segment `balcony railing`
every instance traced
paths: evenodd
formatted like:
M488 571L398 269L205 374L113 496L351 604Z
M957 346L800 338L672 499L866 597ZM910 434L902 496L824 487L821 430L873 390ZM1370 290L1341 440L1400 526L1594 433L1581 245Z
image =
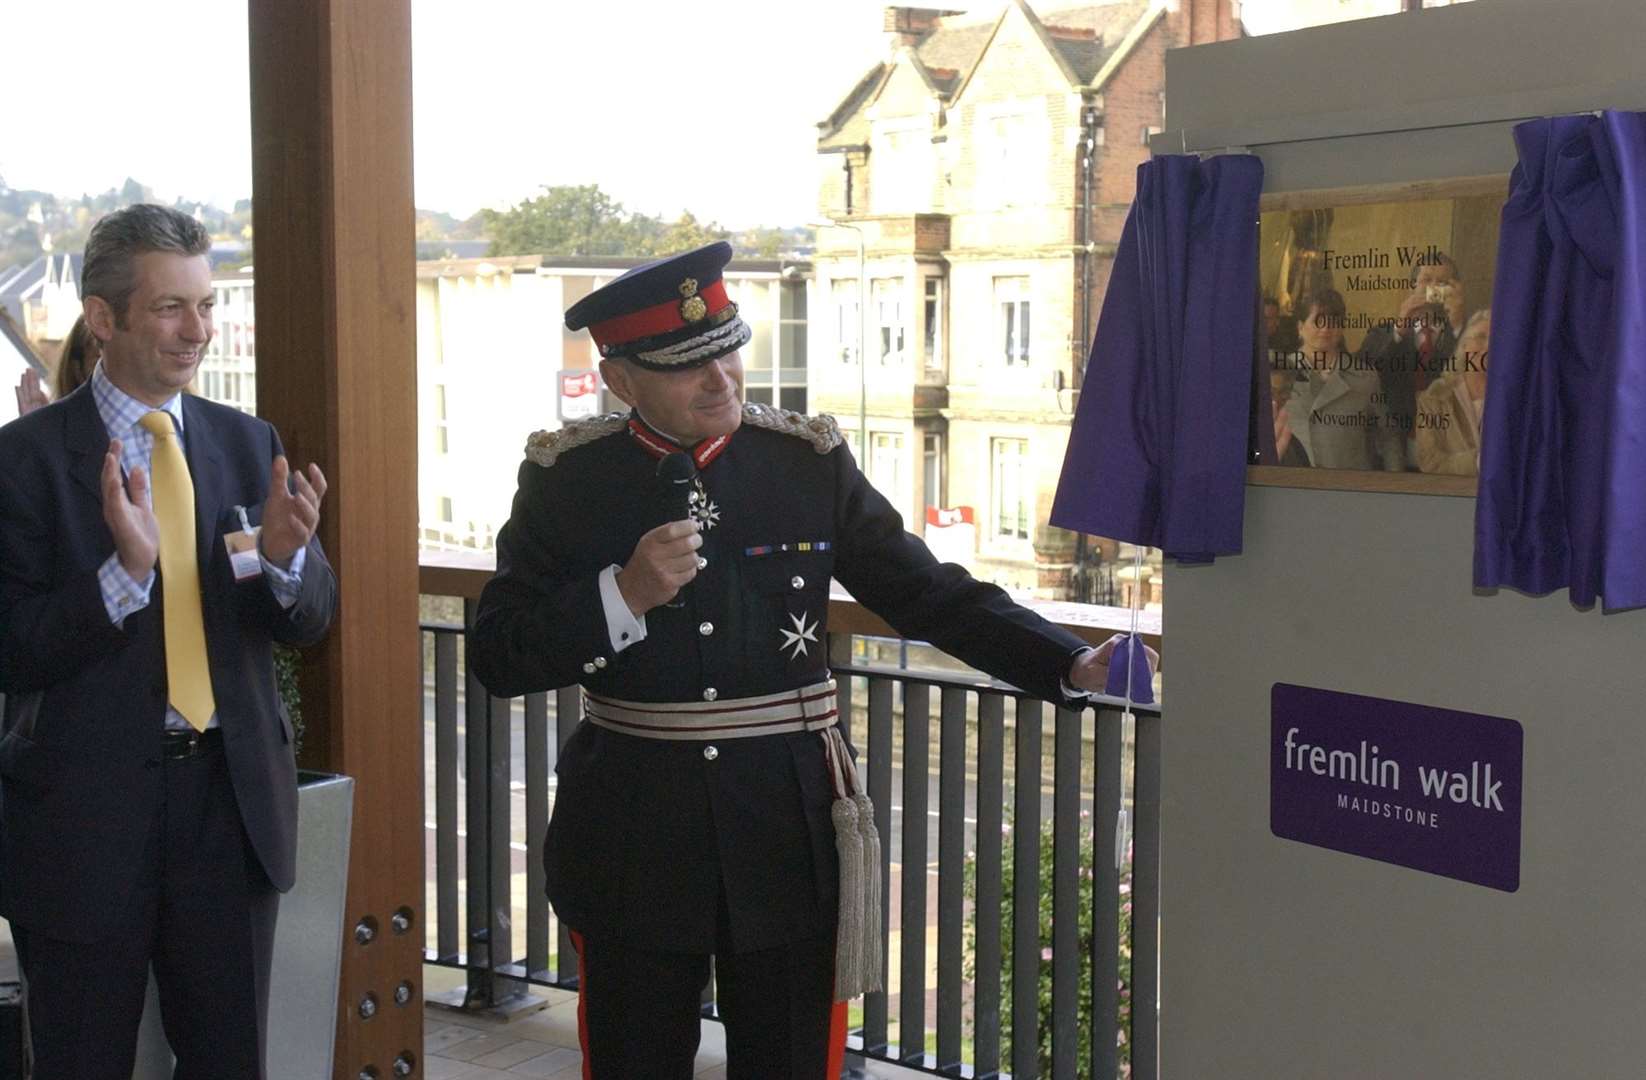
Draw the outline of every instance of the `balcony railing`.
M883 840L885 992L865 996L852 1014L851 1054L945 1076L1106 1080L1157 1075L1159 709L1107 702L1079 711L1056 709L983 677L900 668L908 643L885 639L886 626L854 603L831 604L830 655ZM461 600L462 619L425 621L426 822L430 833L427 961L467 971L466 1006L505 1009L535 984L575 990L577 965L567 932L546 903L538 851L554 795L553 762L583 716L578 687L509 700L490 697L464 669L461 643L487 572L424 565L422 592ZM705 1016L713 1017L712 985L705 992ZM1122 995L1129 995L1129 1018L1122 1020Z

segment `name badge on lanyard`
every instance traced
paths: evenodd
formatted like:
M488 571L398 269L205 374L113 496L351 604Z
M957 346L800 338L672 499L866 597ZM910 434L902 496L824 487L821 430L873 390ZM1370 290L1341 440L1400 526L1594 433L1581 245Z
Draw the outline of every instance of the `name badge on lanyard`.
M235 510L241 523L241 531L226 533L223 538L229 558L235 581L240 582L261 576L263 571L257 545L261 526L254 527L250 524L245 507L236 505Z

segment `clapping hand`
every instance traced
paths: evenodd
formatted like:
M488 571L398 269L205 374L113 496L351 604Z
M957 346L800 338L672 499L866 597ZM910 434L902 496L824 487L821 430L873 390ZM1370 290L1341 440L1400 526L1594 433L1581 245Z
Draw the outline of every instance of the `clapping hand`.
M158 524L151 507L147 474L141 466L133 467L128 481L122 482L121 469L122 443L116 438L110 442L102 469L101 480L104 519L115 541L116 552L123 567L133 580L141 582L148 578L157 561L159 538Z
M21 417L50 403L44 391L38 375L32 368L26 368L15 390L18 416Z
M261 549L263 557L282 569L288 568L295 553L306 545L318 527L321 503L327 489L327 483L318 465L311 463L306 471L291 472L285 455L275 456L271 473L270 493L263 507L261 526Z

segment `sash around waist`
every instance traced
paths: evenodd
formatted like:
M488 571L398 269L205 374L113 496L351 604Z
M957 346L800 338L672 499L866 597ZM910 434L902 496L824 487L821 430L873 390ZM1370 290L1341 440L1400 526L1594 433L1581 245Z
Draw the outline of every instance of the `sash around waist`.
M584 691L584 714L589 721L615 731L648 738L702 741L823 730L837 722L836 682L833 678L788 691L755 697L688 703L623 701Z

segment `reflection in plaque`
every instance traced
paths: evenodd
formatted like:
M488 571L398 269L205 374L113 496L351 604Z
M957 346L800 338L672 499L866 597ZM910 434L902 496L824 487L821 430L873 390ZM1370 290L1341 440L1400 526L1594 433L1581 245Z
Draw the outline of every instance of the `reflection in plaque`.
M1260 278L1264 288L1262 337L1268 365L1277 463L1284 466L1473 476L1477 475L1501 195L1460 196L1266 211L1261 215Z

